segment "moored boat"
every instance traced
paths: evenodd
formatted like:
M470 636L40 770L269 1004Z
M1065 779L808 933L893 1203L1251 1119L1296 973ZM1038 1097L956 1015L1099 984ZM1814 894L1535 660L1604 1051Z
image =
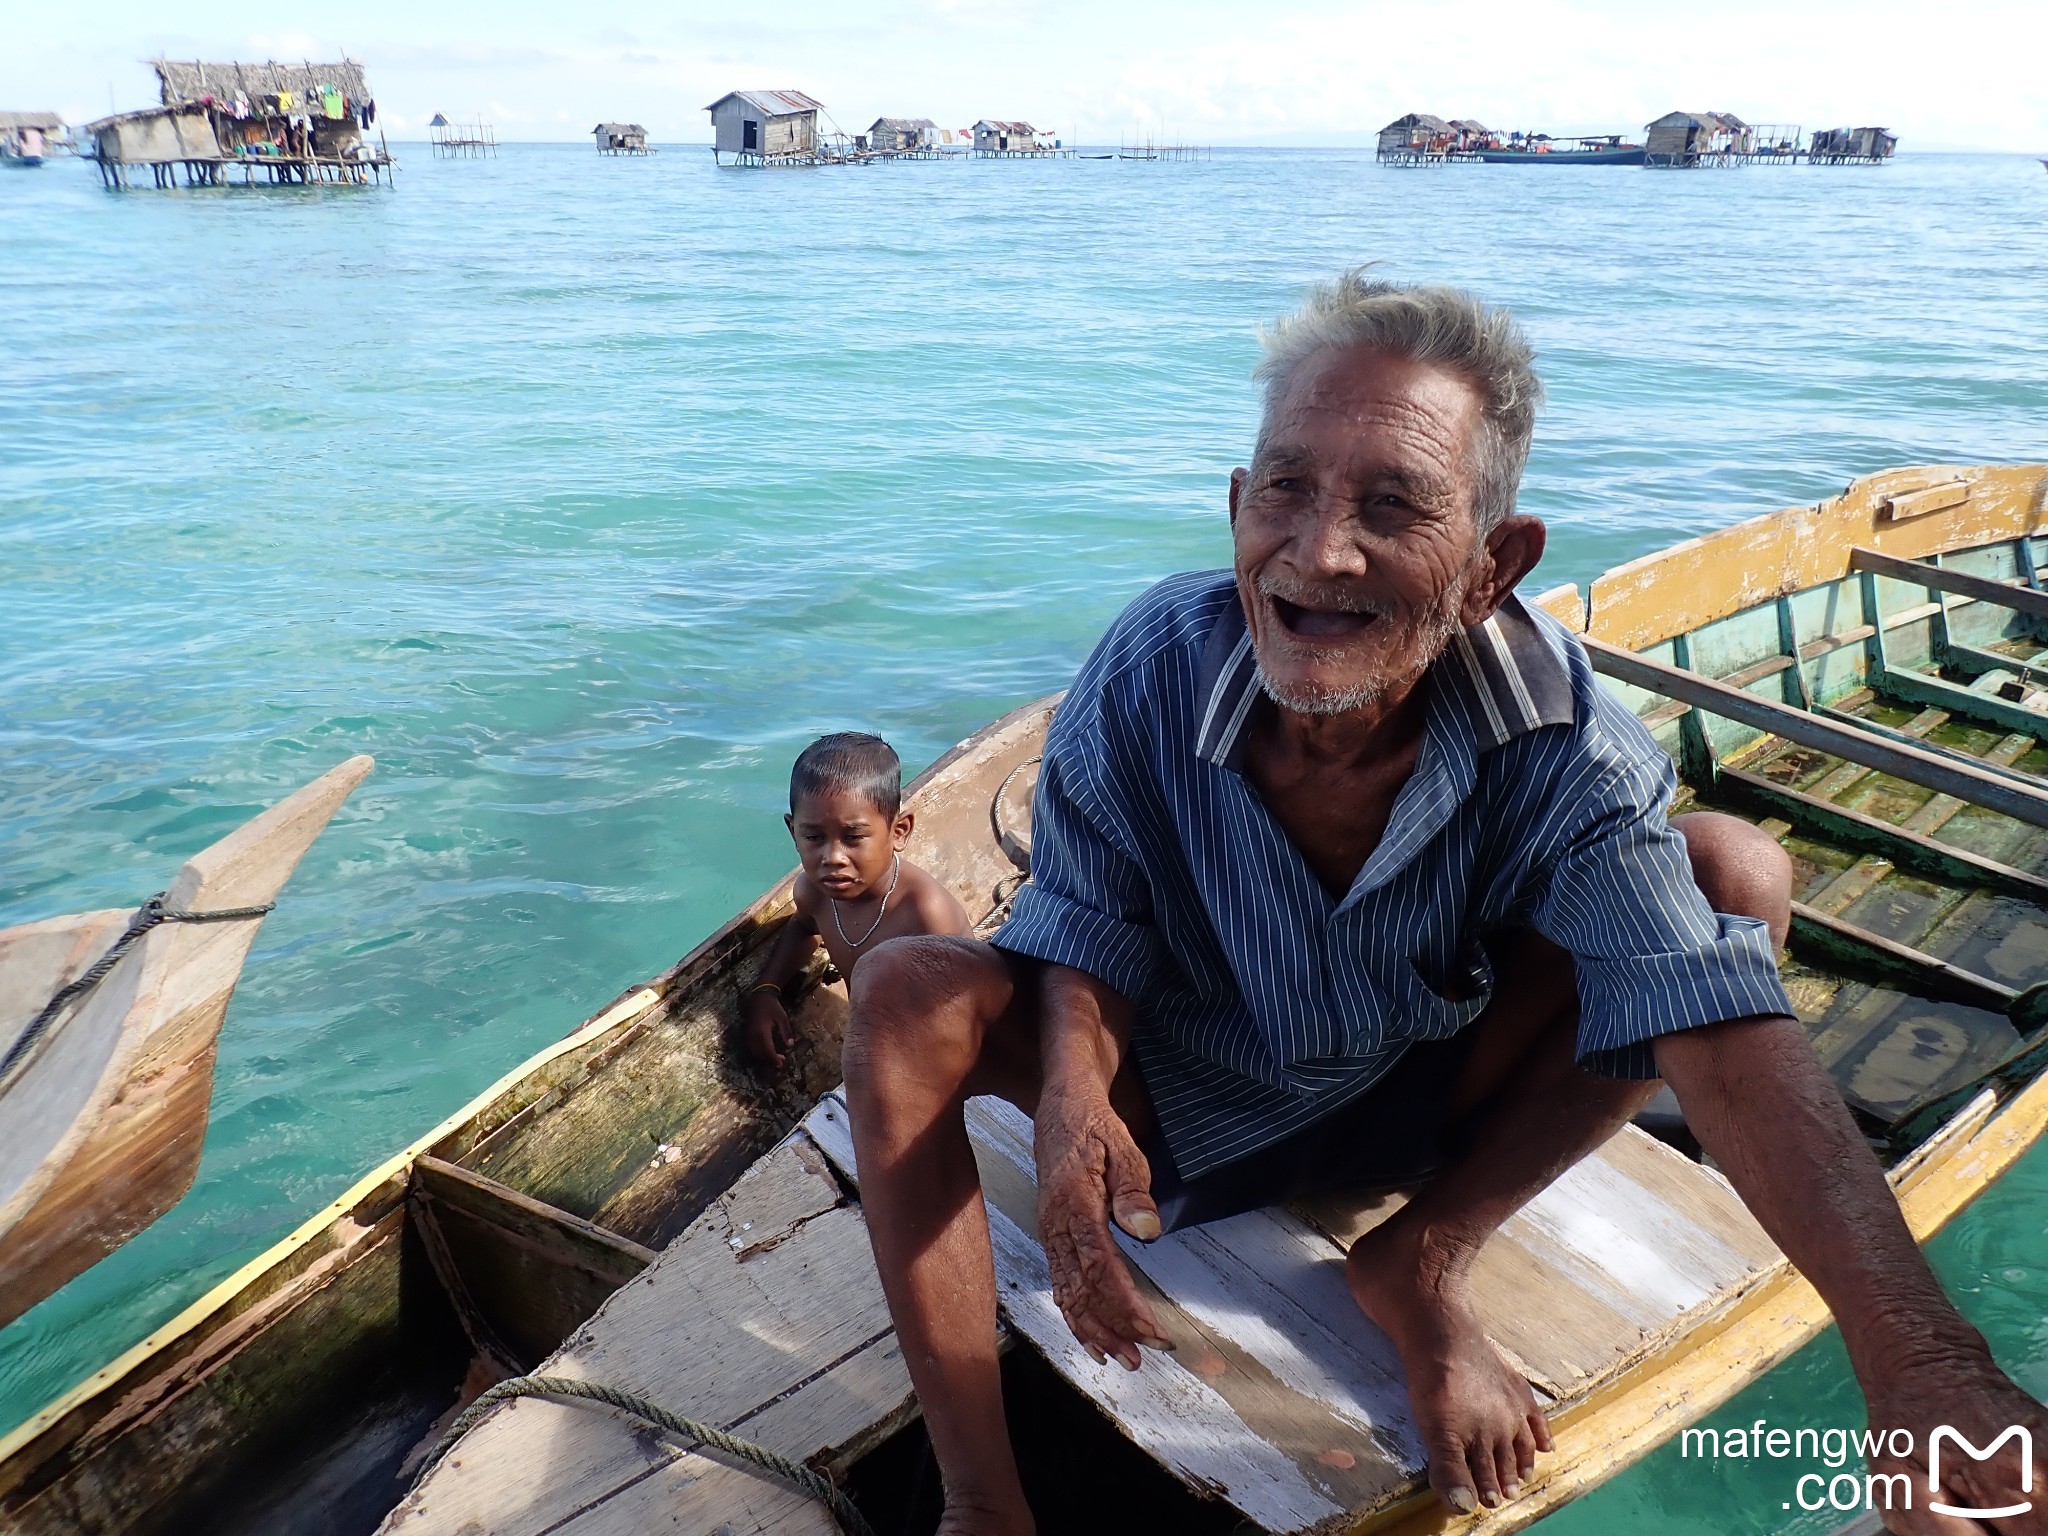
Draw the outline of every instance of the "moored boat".
M320 831L373 765L362 755L338 766L187 861L163 895L136 911L118 909L54 918L0 931L0 1325L4 1325L152 1222L185 1194L196 1172L208 1113L218 1030L262 916Z
M494 1401L414 1487L455 1416L494 1383L534 1374L643 1399L841 1482L880 1525L916 1514L893 1489L916 1481L916 1414L868 1253L836 1067L844 994L822 971L803 990L796 1074L767 1086L737 1060L737 995L790 907L786 880L661 976L629 992L365 1179L285 1241L0 1443L0 1530L246 1532L831 1531L827 1507L748 1464L558 1393ZM1780 838L1799 873L1787 988L1923 1239L1996 1178L2048 1127L2048 589L2048 466L1894 469L1822 503L1756 518L1542 597L1680 766L1680 805L1743 813ZM1396 1358L1342 1291L1340 1255L1390 1204L1338 1200L1255 1213L1125 1250L1176 1349L1131 1375L1091 1361L1059 1321L1035 1240L1029 1126L1013 1109L979 1100L972 1108L1013 1364L1033 1411L1012 1421L1041 1444L1039 1488L1085 1483L1095 1518L1056 1529L1515 1531L1667 1440L1815 1334L1827 1313L1715 1173L1631 1127L1540 1197L1488 1244L1476 1285L1491 1333L1547 1401L1558 1446L1507 1506L1452 1518L1428 1495ZM991 928L1028 865L1030 770L1055 700L1008 715L934 765L913 789L918 856Z
M1623 143L1618 136L1582 139L1530 139L1518 145L1478 149L1472 152L1483 164L1569 165L1644 165L1646 152L1643 145Z

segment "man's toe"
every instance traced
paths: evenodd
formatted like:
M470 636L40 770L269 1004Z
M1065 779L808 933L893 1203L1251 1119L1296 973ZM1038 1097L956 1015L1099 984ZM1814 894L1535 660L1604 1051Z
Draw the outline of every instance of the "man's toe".
M1498 1506L1502 1499L1500 1480L1491 1438L1482 1435L1476 1438L1466 1457L1480 1502L1489 1508Z

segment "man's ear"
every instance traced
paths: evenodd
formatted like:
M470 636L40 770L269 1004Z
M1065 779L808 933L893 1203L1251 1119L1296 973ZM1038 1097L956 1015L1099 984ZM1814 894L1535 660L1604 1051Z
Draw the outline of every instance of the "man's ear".
M786 813L783 818L786 828L794 839L794 822L793 813Z
M907 843L914 828L914 813L906 810L900 813L892 825L892 841L896 849L901 850Z
M1230 526L1234 529L1239 513L1243 489L1249 478L1249 470L1241 466L1232 470L1229 480L1228 502Z
M1486 621L1540 561L1547 542L1547 526L1535 516L1511 515L1488 536L1485 549L1474 564L1474 573L1465 590L1459 621L1467 627Z

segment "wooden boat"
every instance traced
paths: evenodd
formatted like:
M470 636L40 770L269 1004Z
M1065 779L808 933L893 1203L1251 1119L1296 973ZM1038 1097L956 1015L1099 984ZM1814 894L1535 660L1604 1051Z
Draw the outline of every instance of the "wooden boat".
M1527 165L1644 165L1646 154L1644 146L1623 143L1618 136L1586 139L1529 141L1517 147L1480 149L1474 152L1481 163Z
M154 1221L189 1189L197 1169L211 1095L217 1035L242 965L266 910L316 836L373 765L362 755L340 765L186 862L161 900L172 917L142 931L89 991L35 1028L46 1004L106 955L141 915L123 908L55 918L0 931L0 1179L0 1326L10 1321ZM252 911L240 919L198 922L178 918L227 910Z
M844 995L823 973L803 992L794 1078L764 1087L735 1060L736 999L789 906L785 881L660 977L626 994L361 1182L185 1313L0 1441L0 1531L442 1533L829 1532L825 1506L732 1460L587 1403L528 1396L493 1406L415 1487L430 1446L488 1383L534 1370L630 1392L834 1477L880 1528L927 1529L935 1490L867 1246L836 1064ZM2040 984L2048 974L2048 627L2036 565L2048 548L2048 466L1898 469L1853 484L1841 497L1750 521L1544 596L1683 769L1681 801L1749 814L1783 840L1801 874L1787 985L1923 1238L2001 1174L2048 1126ZM1491 1332L1549 1403L1559 1447L1503 1509L1452 1518L1428 1495L1396 1360L1343 1292L1340 1255L1392 1202L1340 1201L1255 1213L1125 1250L1176 1349L1133 1374L1091 1363L1057 1318L1035 1241L1028 1127L1012 1110L979 1100L970 1113L996 1247L1014 1435L1046 1530L1507 1532L1529 1525L1665 1440L1817 1333L1827 1314L1714 1172L1631 1127L1511 1221L1482 1256L1480 1289ZM916 850L990 927L1029 863L1028 793L1051 699L1001 719L935 765L915 788Z

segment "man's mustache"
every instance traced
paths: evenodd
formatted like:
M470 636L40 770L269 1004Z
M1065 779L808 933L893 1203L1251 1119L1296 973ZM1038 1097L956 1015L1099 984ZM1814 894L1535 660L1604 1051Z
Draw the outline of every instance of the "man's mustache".
M1296 606L1316 611L1352 613L1376 618L1390 616L1390 611L1385 605L1338 585L1316 583L1278 573L1261 573L1255 579L1255 588L1262 596L1278 598Z

